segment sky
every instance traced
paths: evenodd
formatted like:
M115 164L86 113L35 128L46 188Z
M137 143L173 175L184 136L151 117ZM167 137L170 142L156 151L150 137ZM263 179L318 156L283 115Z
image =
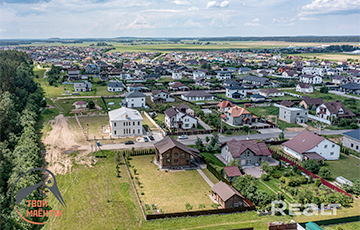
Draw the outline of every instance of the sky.
M258 36L303 36L308 35L323 36L360 35L360 0L223 0L131 0L0 0L0 39L28 39L57 37L62 38L103 38L126 37L193 37Z

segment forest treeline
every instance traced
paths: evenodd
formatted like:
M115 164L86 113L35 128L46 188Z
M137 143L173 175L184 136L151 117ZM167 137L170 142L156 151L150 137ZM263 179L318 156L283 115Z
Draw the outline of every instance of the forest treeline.
M41 167L44 163L40 151L40 147L39 136L37 131L40 108L47 104L43 99L43 92L39 84L35 83L33 79L33 64L29 55L23 52L15 51L0 51L0 229L38 229L39 225L30 224L21 219L12 205L11 200L11 192L14 185L19 176L31 169ZM17 185L14 192L15 197L19 189L40 183L42 174L38 172L26 174ZM20 213L26 213L27 204L25 198L17 207ZM27 197L29 199L38 200L42 199L38 190ZM34 217L33 221L44 221Z
M297 37L288 36L290 37L284 36L280 37L229 37L207 38L202 38L198 40L201 41L274 41L295 42L356 42L356 43L360 42L360 36L295 36Z

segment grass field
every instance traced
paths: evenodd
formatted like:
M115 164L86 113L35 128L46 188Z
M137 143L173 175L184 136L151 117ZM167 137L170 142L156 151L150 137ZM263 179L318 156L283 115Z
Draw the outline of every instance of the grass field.
M360 55L341 53L304 53L300 54L293 54L291 55L304 57L307 58L312 59L315 57L318 59L323 59L335 61L351 59L360 59Z
M129 43L106 42L116 49L107 52L135 52L158 51L162 52L183 51L189 51L198 50L202 51L221 50L244 49L261 49L281 47L298 46L302 47L307 46L319 46L323 44L323 43L281 42L283 41L225 41L211 41L209 45L193 44L192 43L197 40L190 40L185 42L182 44L177 44L170 42L165 41L163 42L158 42L155 44L129 45ZM85 47L96 42L84 42L82 43L69 43L65 44L59 43L33 43L25 46L33 45L44 46L70 46ZM330 43L338 45L347 44L349 43Z
M345 155L346 154L341 154L340 156L340 160L332 161L325 161L325 167L326 167L330 169L332 174L332 178L335 180L336 177L341 176L345 177L347 179L352 180L350 181L360 180L360 176L359 173L354 173L360 171L360 160L357 159L353 157Z
M161 113L157 113L157 116L153 119L157 122L158 121L165 122L165 114Z
M143 204L147 204L149 205L156 204L158 209L162 209L163 213L182 212L186 211L185 204L188 203L193 206L193 210L199 210L199 204L204 204L207 209L213 209L211 206L213 203L209 197L210 186L205 181L196 170L189 170L177 172L171 172L159 171L157 166L151 161L154 159L154 155L148 155L144 156L139 156L133 157L130 161L131 164L137 171L136 175L131 169L134 178L137 177L141 184L141 188L137 185L138 194L145 193L139 196Z
M104 98L105 102L107 103L107 107L111 109L109 110L114 110L120 108L121 108L122 99L123 100L125 99L123 98ZM114 104L115 105L111 105L108 103L113 102ZM102 104L102 100L100 99L98 100L101 101Z
M319 226L321 227L325 230L347 230L347 229L351 230L360 229L360 222L353 222L349 223L341 224L325 226Z
M103 136L108 138L109 136L109 134L107 133L103 133L102 126L108 126L109 122L109 117L107 116L95 116L91 117L80 117L78 118L86 133L89 129L89 137L92 138L95 136L97 137L95 138L100 138Z
M75 103L77 101L82 100L87 102L92 101L96 104L102 103L101 99L99 98L84 98L78 97L80 98L62 99L56 100L55 103L60 109L64 114L64 116L72 116L75 114L71 113L75 108L76 107L72 104ZM96 109L89 109L82 111L85 113L90 113L88 112L95 113L99 113L100 111Z
M150 121L145 115L142 115L143 120L142 124L143 122L143 125L148 125L150 129L156 130L154 129L156 129L155 125L151 122Z

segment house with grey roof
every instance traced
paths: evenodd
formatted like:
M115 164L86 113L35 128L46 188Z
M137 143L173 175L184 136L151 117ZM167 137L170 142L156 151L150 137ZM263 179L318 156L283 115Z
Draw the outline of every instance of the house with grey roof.
M238 84L234 84L230 86L227 86L226 89L226 97L235 99L244 98L247 96L247 93L249 90L243 87Z
M122 91L124 87L122 83L123 82L108 82L107 84L108 92L118 92Z
M139 91L130 91L132 92L128 92L125 94L125 98L123 101L123 106L127 107L128 108L136 108L145 107L146 102L146 95Z
M360 152L360 129L356 129L348 132L343 133L343 142L342 142L345 147L349 148L358 152Z
M240 166L247 166L261 163L261 161L268 161L269 157L271 157L271 153L264 142L257 142L254 140L237 140L233 139L224 143L220 146L221 150L221 157L228 163L235 159L238 159Z
M314 159L318 161L329 160L338 160L340 156L340 146L328 140L320 135L310 132L304 129L302 132L292 139L282 144L284 147L284 152L289 155L302 161L307 160Z
M181 97L183 100L190 101L200 101L213 100L214 98L215 97L211 94L205 91L189 91L189 92L182 94Z
M274 84L268 79L269 78L255 76L249 75L245 76L242 80L243 80L243 82L247 83L251 83L252 85L260 87L261 86L270 86Z
M190 114L185 111L187 111L186 106L187 107L185 104L186 107L178 107L174 106L164 111L165 116L165 120L164 122L166 126L170 129L182 129L189 130L187 129L197 128L198 124L198 122L197 118Z
M355 114L351 111L346 109L343 105L341 101L337 100L335 101L329 102L325 102L317 107L316 110L316 116L332 121L333 118L350 118L355 117Z
M301 101L299 105L305 108L306 109L310 109L315 110L319 105L323 104L323 100L320 98L312 98L308 96L304 96L302 101Z
M174 102L175 100L175 98L171 96L168 90L153 90L151 96L151 101L155 103L163 103Z
M360 95L360 84L356 83L347 83L349 84L340 85L339 90L342 92L349 93L353 94Z
M92 84L89 82L75 82L74 85L74 91L78 92L82 92L91 91L92 89Z

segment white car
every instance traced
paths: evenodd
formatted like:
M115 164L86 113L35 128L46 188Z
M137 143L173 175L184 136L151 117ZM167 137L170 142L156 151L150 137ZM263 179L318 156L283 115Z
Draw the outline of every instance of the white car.
M177 139L187 139L188 138L187 135L182 135L177 137L179 138Z

